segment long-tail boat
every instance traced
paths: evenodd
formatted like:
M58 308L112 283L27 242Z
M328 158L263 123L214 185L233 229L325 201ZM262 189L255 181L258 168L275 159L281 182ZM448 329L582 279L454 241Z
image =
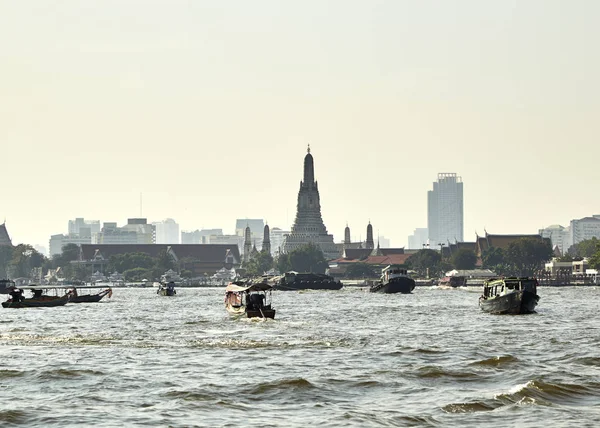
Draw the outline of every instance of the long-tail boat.
M16 308L39 307L49 307L62 306L69 302L71 295L69 292L62 295L58 295L58 290L64 290L64 287L50 287L35 285L17 287L11 286L9 292L10 298L6 301L1 303L3 308ZM23 294L23 290L30 290L32 293L32 297L26 298ZM48 290L54 290L54 295L48 295Z
M272 286L262 281L255 283L248 281L236 281L231 283L226 287L225 300L225 305L226 309L230 314L237 315L245 315L249 318L269 318L274 319L276 310L272 308Z

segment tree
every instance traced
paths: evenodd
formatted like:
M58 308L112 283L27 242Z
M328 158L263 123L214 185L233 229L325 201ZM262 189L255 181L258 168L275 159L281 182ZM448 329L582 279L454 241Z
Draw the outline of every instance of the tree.
M152 269L155 265L155 259L146 253L140 252L134 253L127 253L114 255L109 258L108 269L109 272L124 272L131 269L137 268Z
M44 256L35 250L31 245L23 244L19 244L18 246L14 247L9 265L9 269L11 272L13 277L28 277L31 273L32 269L42 267L44 263Z
M246 275L251 276L258 276L262 275L273 267L273 258L269 252L264 251L257 254L249 260L250 261L243 266L246 268Z
M592 257L600 248L600 240L595 237L587 240L584 240L571 246L568 250L568 255L569 253L575 259L573 260Z
M471 250L464 248L462 248L452 254L451 263L454 268L458 270L465 270L474 269L477 261L477 257L475 253Z
M552 245L546 240L544 240L529 237L522 238L514 242L510 243L506 252L507 260L514 268L516 273L521 276L526 275L533 275L535 271L539 270L542 264L552 258L553 254Z
M156 258L156 267L164 272L168 271L170 269L176 269L176 265L175 260L171 254L167 250L159 252Z
M278 266L283 265L282 267L289 267L289 269L279 270L282 272L293 270L299 272L303 272L324 273L328 266L327 262L320 248L314 244L310 243L309 244L303 245L285 255L288 259L280 257L278 261Z
M591 269L600 269L600 249L599 249L589 258L588 262Z
M429 249L423 249L418 251L407 259L407 263L411 269L415 270L419 276L424 277L429 271L429 276L435 276L439 274L441 269L440 263L441 261L441 257L439 252Z
M277 268L278 271L282 273L292 270L292 268L289 256L287 253L283 254L280 253L277 257L274 263L274 264Z
M366 263L360 262L350 264L346 270L345 274L346 278L355 278L353 279L362 278L373 278L377 276L375 269L370 265Z

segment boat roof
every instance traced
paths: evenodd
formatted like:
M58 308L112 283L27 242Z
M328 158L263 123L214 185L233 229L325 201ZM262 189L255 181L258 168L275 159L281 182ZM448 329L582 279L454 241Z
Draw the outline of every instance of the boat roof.
M86 286L64 285L35 285L33 284L31 285L15 286L15 288L25 290L42 290L63 289L105 289L111 287L103 286Z
M227 285L226 290L228 292L234 292L257 291L264 291L271 290L273 287L270 285L262 282L251 284L240 281L236 281L231 283Z

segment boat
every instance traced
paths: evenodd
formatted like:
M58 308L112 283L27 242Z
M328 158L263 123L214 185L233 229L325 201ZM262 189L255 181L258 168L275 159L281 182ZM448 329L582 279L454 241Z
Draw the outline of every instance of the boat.
M98 292L94 294L81 294L81 290L88 290L96 287L72 287L69 291L70 295L71 293L70 303L89 303L98 302L104 297L108 295L108 299L112 297L112 290L110 287Z
M272 308L272 286L263 281L257 282L239 280L228 284L225 291L225 306L227 311L233 315L244 315L248 318L269 318L274 319L276 310Z
M389 294L396 293L409 294L415 289L415 281L408 274L407 268L402 265L389 265L382 269L382 273L380 281L370 287L369 291Z
M62 287L50 287L34 285L24 286L18 288L14 286L10 287L9 293L10 297L7 301L1 303L3 308L16 308L39 307L49 307L62 306L69 302L71 295L68 293L58 296L58 289L65 289ZM24 290L29 290L33 293L31 298L26 298L22 295ZM52 289L55 290L55 295L53 296L47 294L48 290Z
M158 295L165 296L175 296L177 293L175 289L175 284L172 280L166 284L164 283L160 283L157 292Z
M339 290L344 286L341 282L326 274L308 273L301 273L290 271L274 280L276 289L281 290L303 290L307 289L316 290Z
M485 312L496 314L526 314L535 312L535 308L539 300L537 293L537 288L538 282L536 278L530 277L509 277L505 278L496 278L488 280L484 282L483 294L479 299L479 306Z
M464 276L446 276L442 278L441 278L438 284L440 287L447 288L451 288L462 287L467 285L467 278Z

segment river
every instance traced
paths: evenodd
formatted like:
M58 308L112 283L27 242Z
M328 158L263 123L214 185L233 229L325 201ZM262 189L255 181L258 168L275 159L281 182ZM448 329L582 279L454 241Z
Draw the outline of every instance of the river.
M600 324L598 316L599 287L538 287L540 298L537 314L516 316L488 315L478 309L479 288L443 289L418 286L411 295L386 295L365 292L363 288L348 287L338 291L273 292L276 320L232 319L223 308L223 288L179 288L177 297L157 297L154 289L116 288L112 298L90 304L69 304L57 308L0 309L0 426L136 426L285 427L324 426L513 427L596 427L600 420Z

